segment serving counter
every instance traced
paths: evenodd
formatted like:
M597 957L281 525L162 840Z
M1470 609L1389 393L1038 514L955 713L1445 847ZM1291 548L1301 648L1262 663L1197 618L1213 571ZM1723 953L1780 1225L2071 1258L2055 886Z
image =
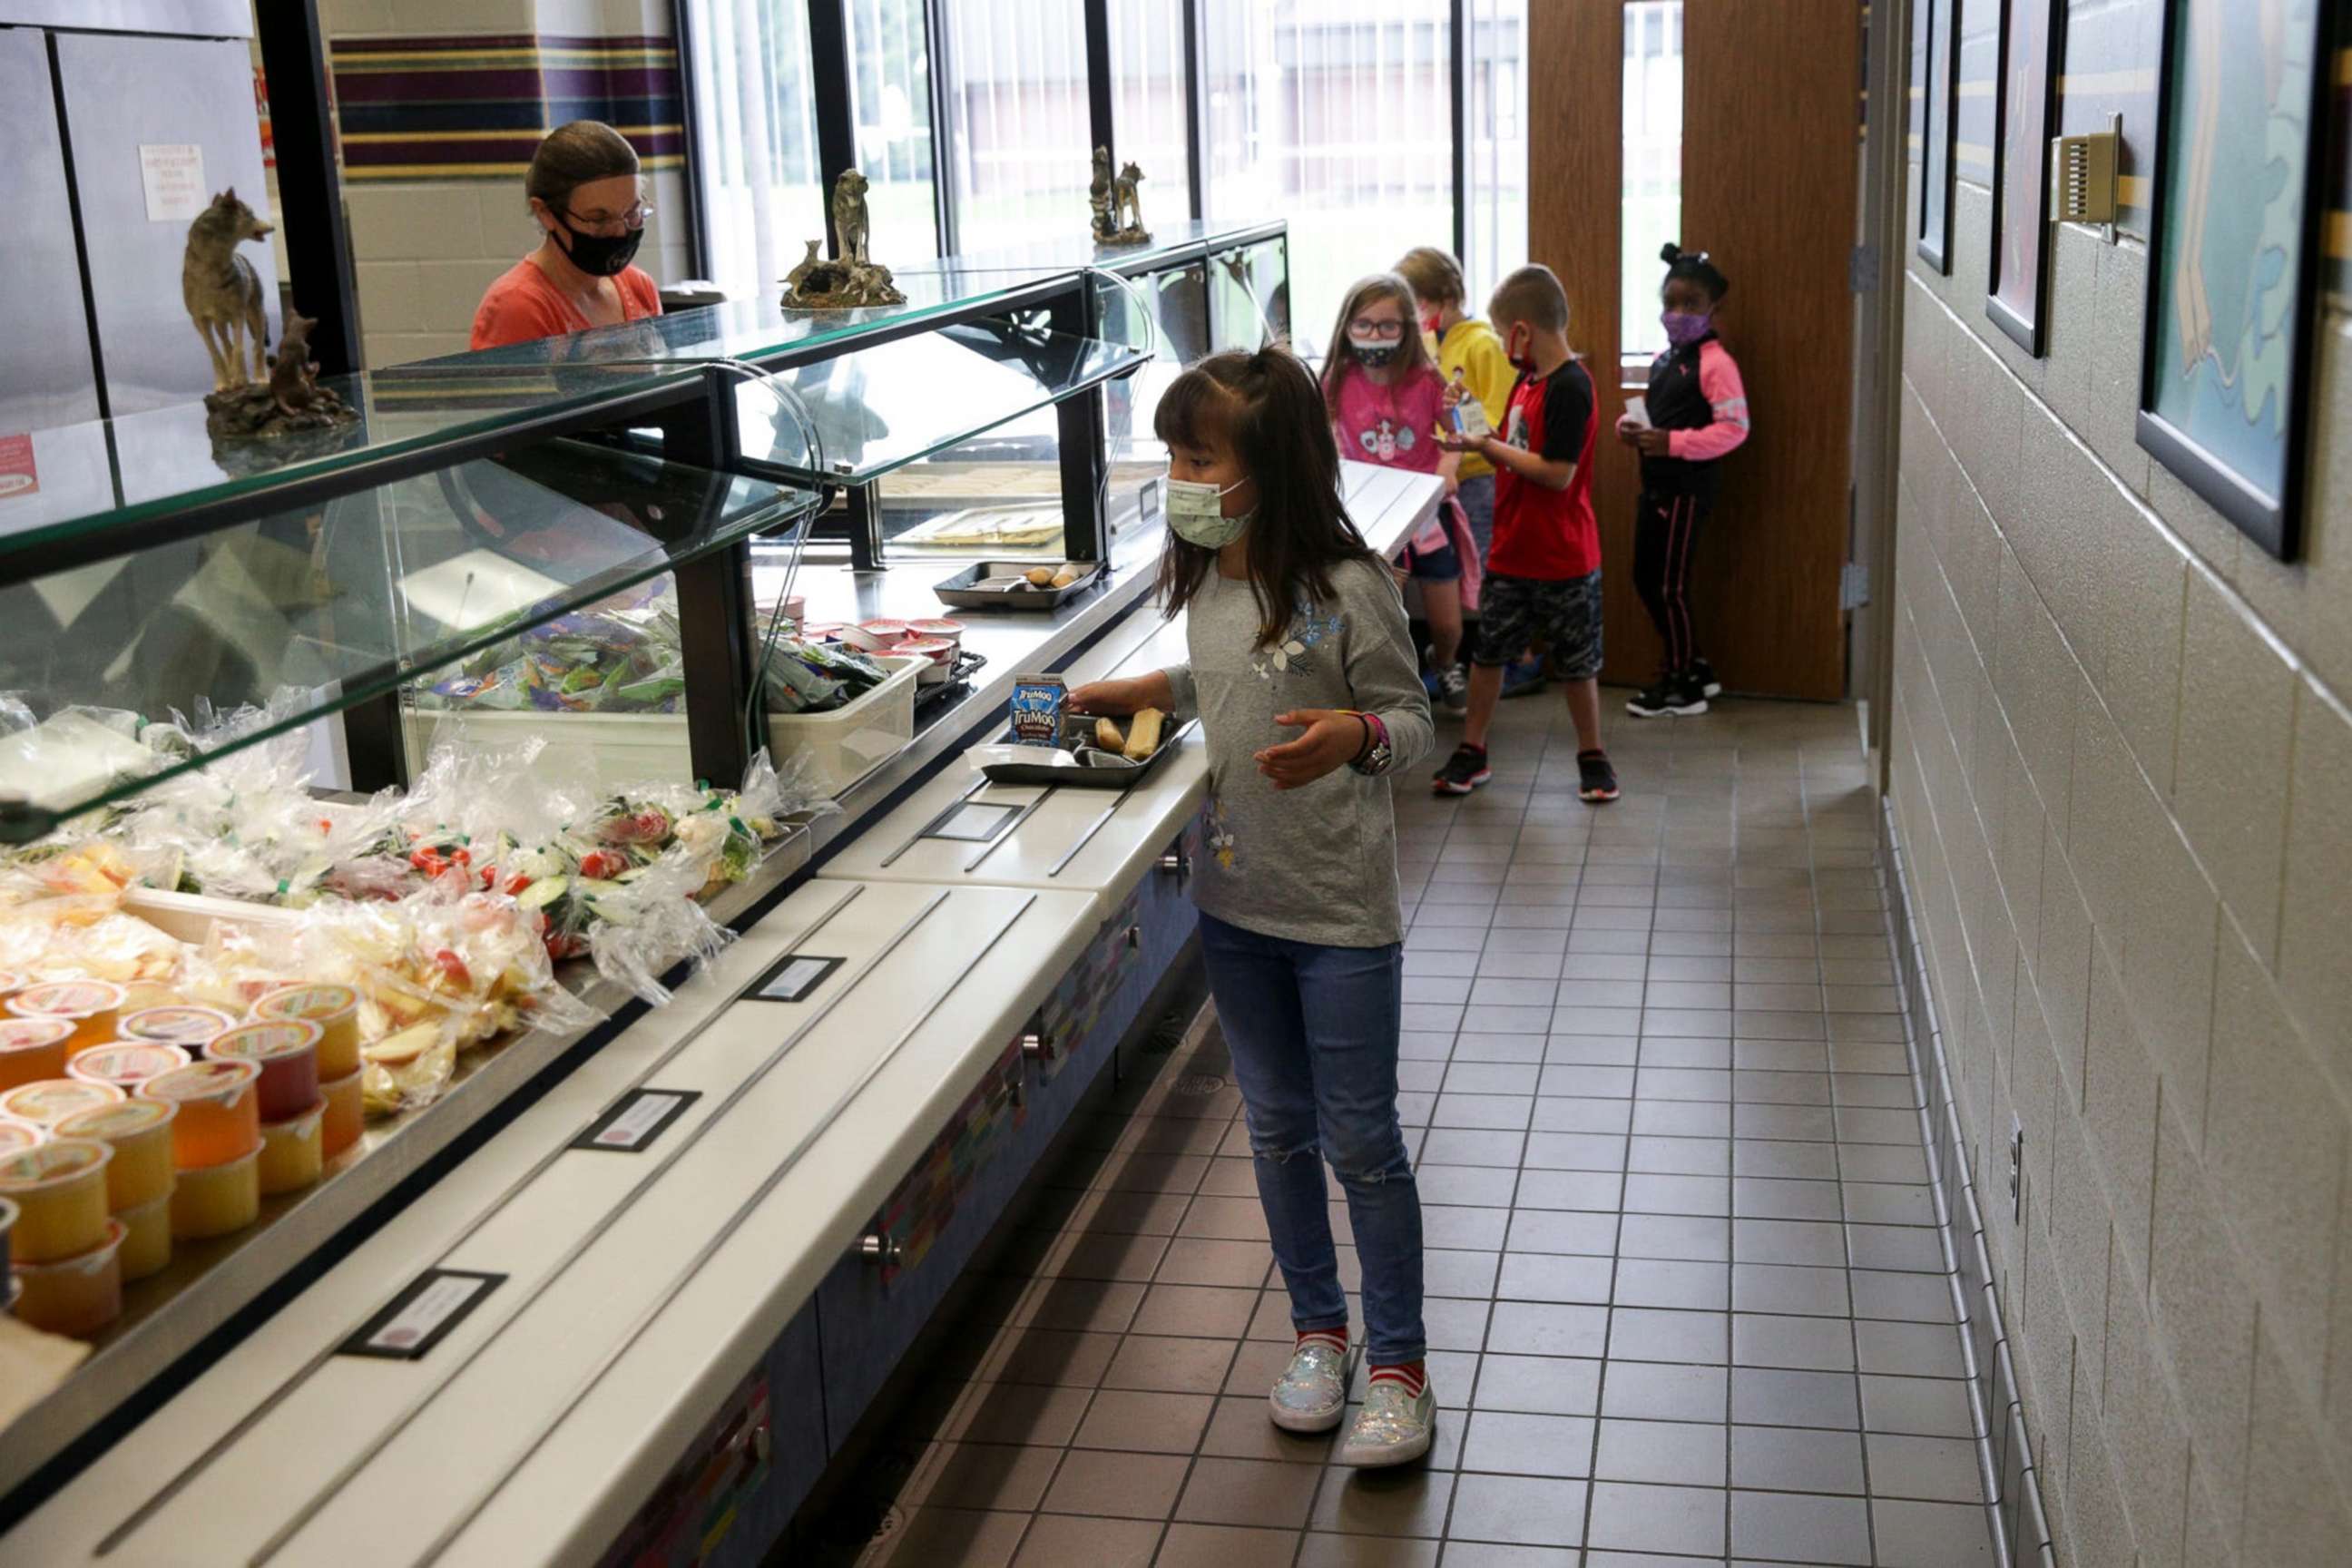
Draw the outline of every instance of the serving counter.
M1066 524L1047 556L1099 563L1094 584L1051 614L967 614L961 675L918 709L910 737L821 809L797 813L740 878L705 895L735 940L659 1005L574 964L562 984L609 1016L589 1027L526 1030L469 1060L442 1096L392 1120L307 1193L132 1290L89 1363L0 1433L0 1559L32 1563L578 1563L698 1560L689 1542L710 1519L732 1521L712 1560L752 1563L781 1532L1175 961L1193 929L1182 886L1206 766L1197 735L1131 792L988 786L965 752L1002 739L1017 675L1056 670L1073 682L1149 669L1181 656L1181 636L1150 606L1161 534L1147 487L1108 500L1116 447L1094 406L1129 385L1061 382L1009 426L1036 414L1055 422L1064 447L975 448L969 418L922 458L862 475L782 464L740 437L748 382L714 360L588 371L615 400L568 402L504 446L445 406L496 405L537 372L508 363L372 378L354 395L387 420L440 418L463 426L461 465L483 466L452 485L425 448L400 446L355 465L294 454L278 479L224 478L194 519L130 507L117 486L110 520L54 502L36 530L73 545L100 573L170 550L328 533L362 510L376 548L326 557L339 599L375 605L373 644L314 620L311 641L349 655L347 679L299 688L273 710L278 731L307 727L380 783L413 773L429 736L472 744L461 714L420 727L416 693L532 626L607 601L615 591L674 581L688 655L672 767L746 752L742 701L758 689L754 608L791 595L807 621L902 619L940 613L931 584L957 563L895 541L874 495L916 460L1043 468ZM16 837L138 798L160 779L202 773L268 737L236 731L152 763L46 787L6 816ZM1088 268L976 293L959 306L912 289L930 327L995 321L999 342L1034 347L1022 312L1062 288L1094 304L1134 295ZM594 571L549 573L484 496L519 475L562 500L541 526L616 542ZM1434 479L1349 465L1350 511L1374 544L1393 548L1438 501ZM0 547L0 595L70 601L33 555ZM961 802L1009 808L982 842L926 838L923 829ZM681 531L664 504L628 500L635 479L699 499L709 521ZM466 585L429 620L404 584L421 569ZM471 596L525 564L557 584L521 601ZM47 671L25 642L0 647L1 689ZM121 690L52 686L43 723L79 702L129 700ZM1090 363L1132 374L1144 351L1099 340ZM883 344L843 331L769 357ZM882 312L870 331L891 342L927 328ZM1218 255L1214 235L1170 253L1184 267ZM672 321L662 329L685 342L730 333ZM730 338L727 359L750 362L761 345Z

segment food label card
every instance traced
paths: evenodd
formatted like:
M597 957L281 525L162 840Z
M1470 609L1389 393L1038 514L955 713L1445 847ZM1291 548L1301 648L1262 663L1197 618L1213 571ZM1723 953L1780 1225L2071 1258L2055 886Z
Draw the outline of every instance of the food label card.
M700 1096L700 1091L638 1089L621 1098L570 1145L574 1149L634 1153L645 1152L666 1129Z
M338 1353L378 1359L419 1360L459 1324L508 1275L437 1268L427 1270L339 1347Z

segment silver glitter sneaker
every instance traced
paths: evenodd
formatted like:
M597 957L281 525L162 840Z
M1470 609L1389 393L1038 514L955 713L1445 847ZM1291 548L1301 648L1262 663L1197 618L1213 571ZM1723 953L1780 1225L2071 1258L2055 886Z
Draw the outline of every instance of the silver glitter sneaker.
M1326 1341L1308 1341L1297 1346L1283 1374L1275 1384L1269 1396L1270 1418L1278 1428L1297 1433L1323 1433L1337 1427L1343 1416L1353 1350L1340 1350Z
M1400 1383L1386 1379L1371 1384L1365 1400L1334 1461L1342 1466L1371 1468L1402 1465L1423 1458L1431 1447L1437 1409L1432 1389L1425 1384L1419 1395L1410 1394Z

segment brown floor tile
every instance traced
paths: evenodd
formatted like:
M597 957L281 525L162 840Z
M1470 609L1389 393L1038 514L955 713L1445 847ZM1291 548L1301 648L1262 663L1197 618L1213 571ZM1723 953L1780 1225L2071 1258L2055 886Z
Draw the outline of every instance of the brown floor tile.
M1232 1394L1219 1398L1200 1446L1201 1453L1218 1457L1320 1465L1328 1460L1339 1436L1337 1431L1312 1435L1290 1433L1274 1426L1263 1390L1256 1394Z
M1135 1333L1235 1339L1243 1337L1258 1305L1261 1292L1249 1288L1160 1284L1150 1287L1128 1327Z
M1441 1544L1433 1540L1405 1537L1382 1539L1362 1536L1310 1532L1305 1537L1295 1568L1436 1568Z
M1144 1568L1152 1562L1162 1527L1152 1521L1047 1514L1035 1517L1013 1563L1013 1568Z
M903 1502L944 1508L1027 1510L1037 1507L1063 1455L1054 1447L968 1443L939 1444L924 1459L900 1495Z
M1272 1266L1272 1255L1263 1241L1238 1241L1180 1237L1171 1242L1160 1262L1155 1278L1158 1282L1235 1287L1256 1287L1266 1279Z
M1216 1401L1210 1394L1105 1388L1097 1392L1072 1441L1076 1447L1190 1455L1195 1449Z
M1265 1460L1205 1457L1197 1460L1177 1510L1177 1518L1189 1521L1296 1530L1305 1526L1318 1475L1306 1467Z
M1089 1388L1031 1384L974 1384L964 1385L961 1397L936 1435L942 1439L980 1443L1065 1446L1076 1431L1089 1404Z
M1181 1522L1169 1526L1155 1568L1291 1568L1299 1540L1296 1531Z
M1444 1530L1448 1502L1456 1483L1454 1473L1409 1467L1368 1470L1331 1468L1323 1470L1311 1517L1311 1528L1318 1531L1382 1536L1438 1537Z
M1459 1481L1448 1531L1452 1538L1527 1545L1573 1546L1581 1543L1587 1482L1576 1480L1465 1473Z
M1189 1462L1184 1458L1084 1449L1070 1449L1044 1500L1047 1511L1156 1520L1167 1518L1184 1482Z
M932 1568L951 1563L961 1568L1007 1568L1033 1515L1024 1512L991 1512L943 1508L922 1508L909 1510L891 1541L865 1561L876 1568Z
M1103 1374L1104 1387L1214 1394L1223 1384L1235 1348L1230 1341L1168 1336L1130 1335L1125 1339Z

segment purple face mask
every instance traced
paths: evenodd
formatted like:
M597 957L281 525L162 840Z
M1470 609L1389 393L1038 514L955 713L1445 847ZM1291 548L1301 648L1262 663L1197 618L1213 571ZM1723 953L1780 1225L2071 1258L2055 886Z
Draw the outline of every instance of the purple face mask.
M1678 348L1686 346L1703 337L1711 328L1711 314L1698 314L1669 310L1662 313L1661 321L1670 345Z

